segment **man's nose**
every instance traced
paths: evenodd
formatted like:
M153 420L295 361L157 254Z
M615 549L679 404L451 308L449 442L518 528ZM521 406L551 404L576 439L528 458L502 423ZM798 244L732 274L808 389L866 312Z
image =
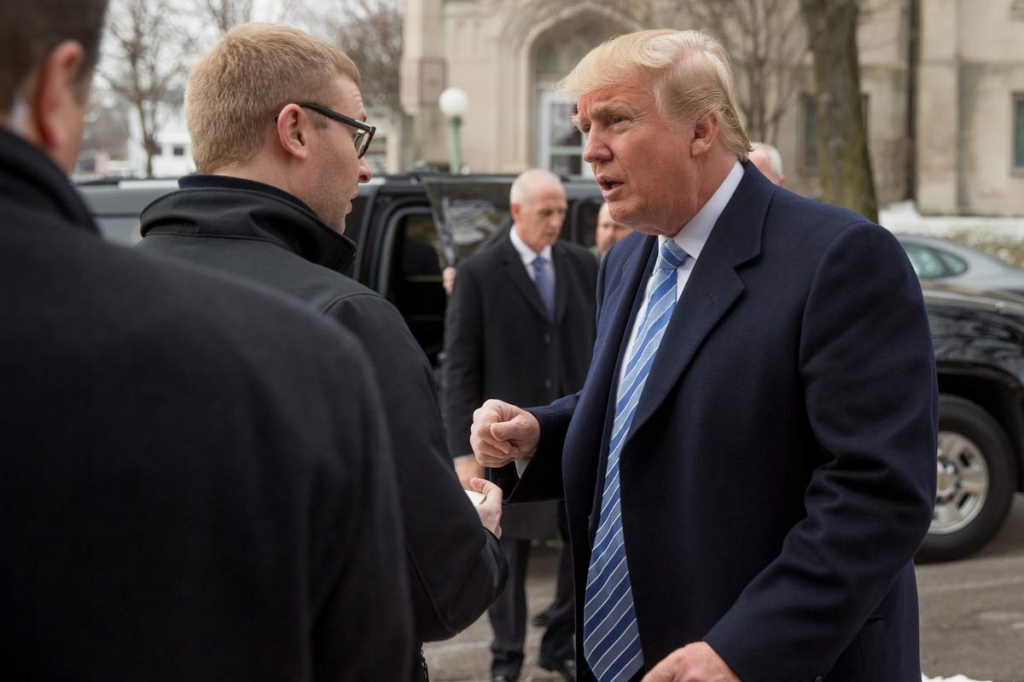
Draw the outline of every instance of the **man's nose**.
M610 151L600 135L593 131L585 136L585 143L583 153L583 160L588 163L593 163L600 160L607 160L610 156Z
M359 159L359 183L365 183L372 179L372 171L366 161L365 156Z

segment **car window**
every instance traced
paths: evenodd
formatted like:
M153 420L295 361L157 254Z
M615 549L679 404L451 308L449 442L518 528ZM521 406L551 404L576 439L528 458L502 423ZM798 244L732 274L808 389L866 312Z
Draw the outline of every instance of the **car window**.
M967 262L955 255L947 251L936 249L935 252L942 261L947 271L948 275L957 275L962 274L967 271L968 267Z
M918 277L922 279L936 279L948 276L953 273L948 271L945 263L936 250L922 245L904 243L903 245L914 270Z

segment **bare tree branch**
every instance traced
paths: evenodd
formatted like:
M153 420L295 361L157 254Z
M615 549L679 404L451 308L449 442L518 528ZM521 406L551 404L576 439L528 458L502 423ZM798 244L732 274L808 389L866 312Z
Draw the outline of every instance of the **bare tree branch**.
M140 127L143 147L147 155L146 172L151 176L153 157L160 151L156 138L169 109L182 103L188 61L195 49L195 40L183 25L170 0L117 0L108 15L106 47L107 53L100 68L101 75L112 91L133 110Z
M706 30L721 41L734 65L737 105L752 139L775 143L780 122L794 102L801 78L801 64L808 48L801 34L803 29L798 6L790 0L676 0L676 11L690 20L689 24Z
M403 44L403 26L404 4L403 0L347 0L317 14L315 19L319 25L319 29L354 61L360 70L362 82L361 91L368 105L384 109L396 116L401 110L399 100L399 73Z

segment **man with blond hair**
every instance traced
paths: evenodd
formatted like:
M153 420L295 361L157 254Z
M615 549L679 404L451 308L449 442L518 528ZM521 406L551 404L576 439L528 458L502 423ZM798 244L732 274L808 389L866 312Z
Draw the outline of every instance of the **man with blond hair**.
M514 223L508 235L462 262L447 309L445 329L444 398L450 449L459 460L455 463L463 481L484 472L471 455L469 432L474 410L486 397L538 405L580 389L584 383L594 340L596 261L585 248L559 240L568 204L560 178L548 171L534 168L518 175L510 190L510 209ZM503 544L510 560L510 584L488 612L494 632L491 673L493 682L516 682L523 664L527 617L525 586L531 540L554 536L556 527L565 527L562 505L550 503L505 509ZM565 680L574 680L573 611L571 595L566 596L572 581L568 557L560 565L558 606L550 613L540 646L540 667L560 673ZM515 483L514 467L489 472L493 479L510 487Z
M511 502L565 497L574 556L580 680L667 682L818 680L916 682L920 679L917 600L913 558L930 525L935 492L937 389L928 324L919 285L899 243L887 231L852 212L803 199L770 183L746 161L749 144L732 99L728 58L720 44L701 32L657 30L621 36L593 49L561 83L561 90L578 97L576 123L586 135L585 154L613 217L635 230L604 258L598 287L599 319L594 357L583 391L530 411L492 399L475 412L472 440L477 460L488 467L515 462L522 475Z
M396 680L409 669L412 643L408 590L391 451L363 350L353 336L281 296L178 264L158 261L105 242L67 177L79 150L107 0L36 0L0 3L0 351L0 624L4 677L13 680L124 680L215 682L230 680Z
M180 190L157 200L143 211L141 250L257 281L301 301L355 333L365 345L383 397L383 410L395 452L397 480L403 514L415 633L419 641L448 639L475 621L500 592L508 571L499 540L502 491L482 478L465 482L485 499L474 505L460 487L448 455L431 366L397 310L379 295L341 273L355 256L355 245L342 234L360 183L368 181L372 174L364 158L375 129L366 123L357 67L341 50L296 29L266 24L247 24L234 27L191 71L186 92L186 114L198 175L181 179ZM405 679L427 678L421 652ZM350 410L361 397L339 393L332 400ZM367 611L365 623L371 632L375 615ZM282 345L282 355L295 351Z

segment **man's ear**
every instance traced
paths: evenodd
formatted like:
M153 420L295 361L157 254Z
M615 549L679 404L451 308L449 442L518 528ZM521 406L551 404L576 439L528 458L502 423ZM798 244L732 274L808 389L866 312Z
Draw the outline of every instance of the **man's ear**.
M25 101L31 112L23 135L47 152L61 166L68 172L76 154L80 144L85 112L84 99L88 89L82 87L82 78L89 78L79 73L83 58L83 47L76 41L63 41L52 50L41 64L26 88Z
M311 128L311 120L304 110L296 104L292 103L284 107L278 116L276 123L277 140L284 152L299 159L307 159L310 150L309 139Z
M513 222L519 223L519 218L522 212L522 204L518 202L512 202L510 205L510 211L513 221Z
M693 138L691 141L691 156L696 157L701 156L707 153L714 145L718 139L720 122L717 112L711 112L695 122L693 128Z

